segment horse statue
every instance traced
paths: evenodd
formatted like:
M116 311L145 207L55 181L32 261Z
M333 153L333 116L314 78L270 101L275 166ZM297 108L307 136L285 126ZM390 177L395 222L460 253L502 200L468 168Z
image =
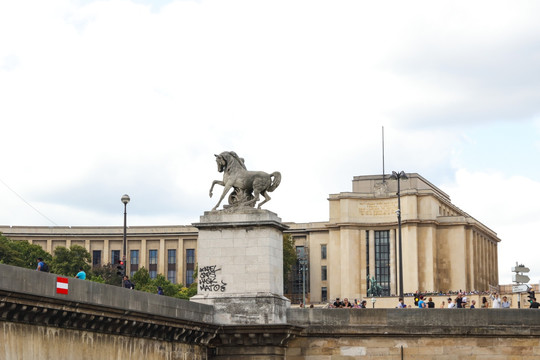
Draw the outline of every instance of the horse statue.
M281 173L276 171L270 174L262 171L248 171L244 163L244 159L240 158L234 151L226 151L216 156L215 154L218 172L223 172L223 181L218 180L214 180L209 191L210 198L213 194L213 189L216 184L223 186L224 190L218 202L212 210L216 210L229 191L233 188L233 192L229 195L229 206L223 208L244 206L253 207L260 199L260 195L264 195L265 200L259 203L257 208L260 209L262 205L271 199L268 193L273 191L279 186L281 179Z

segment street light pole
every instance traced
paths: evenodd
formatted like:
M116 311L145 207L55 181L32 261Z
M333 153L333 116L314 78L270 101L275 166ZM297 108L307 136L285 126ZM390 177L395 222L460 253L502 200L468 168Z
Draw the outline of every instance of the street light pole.
M402 247L402 239L401 218L401 214L400 191L400 179L407 180L408 178L404 171L402 171L399 173L393 171L390 178L397 180L397 190L398 208L397 212L398 224L398 238L399 238L398 242L399 250L398 248L399 266L399 297L403 298L404 294L403 293L403 270Z
M127 247L127 243L126 239L127 235L127 205L130 201L130 197L126 194L124 194L121 198L121 200L124 205L124 216L123 237L123 258L122 256L123 262L123 275L124 277L127 273L127 264L126 259Z
M305 309L305 270L306 270L305 268L307 264L307 260L305 257L300 260L300 263L302 267L302 296L303 294L302 301L303 306Z

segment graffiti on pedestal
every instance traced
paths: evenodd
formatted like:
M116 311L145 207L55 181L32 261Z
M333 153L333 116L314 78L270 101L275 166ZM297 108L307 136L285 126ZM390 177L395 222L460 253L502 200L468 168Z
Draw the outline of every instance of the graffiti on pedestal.
M199 287L201 291L219 291L224 292L227 284L220 280L221 284L217 282L216 277L216 272L221 270L221 268L217 268L217 265L213 265L209 266L199 267Z

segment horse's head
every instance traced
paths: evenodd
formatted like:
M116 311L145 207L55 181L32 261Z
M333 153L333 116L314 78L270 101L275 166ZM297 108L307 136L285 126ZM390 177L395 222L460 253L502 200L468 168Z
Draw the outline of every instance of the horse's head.
M227 163L226 159L222 156L224 154L219 154L221 155L215 155L218 168L218 172L223 172L225 169L227 165Z
M226 151L214 156L216 156L216 161L218 165L218 172L230 171L234 171L234 169L240 169L247 170L243 159L238 156L235 152L231 151Z

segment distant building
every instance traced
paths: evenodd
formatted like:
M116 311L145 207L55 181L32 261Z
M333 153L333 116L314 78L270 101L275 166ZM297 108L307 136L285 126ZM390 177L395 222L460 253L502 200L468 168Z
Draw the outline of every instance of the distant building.
M324 302L336 297L363 298L367 295L369 284L368 278L374 277L382 288L382 295L396 295L399 291L398 235L396 181L378 176L354 176L352 191L329 195L330 215L328 222L303 223L286 223L290 228L286 232L293 236L299 257L307 256L308 264L305 268L307 297L310 302ZM403 258L403 287L405 293L424 291L488 290L490 285L498 285L497 245L500 241L496 233L451 203L449 196L419 175L408 174L408 180L401 180L401 203ZM151 278L161 273L174 283L192 284L197 260L197 227L180 226L129 226L127 233L127 271L132 274L143 266L149 270ZM0 226L0 232L14 240L27 240L52 253L55 247L78 244L88 249L92 257L92 266L120 261L123 241L123 227L18 227ZM295 302L302 298L303 279L302 268L298 261L286 286L286 293Z
M330 220L323 223L288 224L295 239L298 254L307 253L309 261L309 279L310 301L316 302L345 297L361 299L367 295L369 283L366 279L374 277L382 288L383 295L395 295L399 293L398 282L399 277L397 203L397 181L379 176L354 176L352 192L344 192L330 195ZM498 264L497 245L500 241L496 233L451 203L449 196L419 175L408 174L408 180L401 180L402 253L404 293L413 293L417 291L456 291L489 290L489 285L498 286ZM293 292L297 293L301 274L297 274Z

